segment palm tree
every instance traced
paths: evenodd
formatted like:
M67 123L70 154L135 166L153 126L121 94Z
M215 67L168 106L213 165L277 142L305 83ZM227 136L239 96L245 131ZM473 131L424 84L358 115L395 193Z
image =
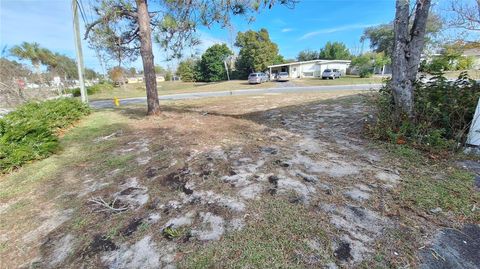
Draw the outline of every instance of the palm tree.
M40 67L42 60L44 52L43 53L42 49L38 43L34 42L32 43L24 42L20 45L17 45L11 48L10 51L11 54L22 60L29 60L34 67L38 75L40 72Z
M52 65L55 61L55 57L51 51L45 48L41 48L39 44L35 42L32 43L24 42L20 45L17 45L11 48L10 51L11 54L22 60L29 60L34 67L37 74L41 82L43 81L40 72L40 68L42 64L47 65Z

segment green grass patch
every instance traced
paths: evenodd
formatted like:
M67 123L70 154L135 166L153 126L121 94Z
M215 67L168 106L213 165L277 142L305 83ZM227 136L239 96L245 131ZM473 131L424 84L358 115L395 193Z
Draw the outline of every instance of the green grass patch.
M321 264L329 260L329 244L319 221L315 221L314 215L301 205L293 204L283 200L266 198L260 202L254 204L250 212L257 212L262 214L259 220L251 222L242 230L226 236L221 241L208 245L204 248L192 251L183 261L181 268L301 268L306 267L301 257L313 255L318 258ZM321 249L311 249L306 242L308 240L316 240L320 243Z
M8 242L1 242L0 245L0 253L1 253L5 252L8 248Z
M393 156L409 163L420 164L424 163L425 159L422 153L418 150L409 146L405 145L399 145L387 144L387 149L391 152Z
M111 157L106 159L105 163L106 167L104 167L110 169L117 168L122 168L129 167L129 163L135 158L135 155L133 154L124 154L126 155L111 156Z
M59 99L40 102L34 102L26 104L20 107L15 111L8 114L0 120L0 173L8 172L23 165L24 163L45 158L53 153L58 149L59 145L57 134L60 130L70 126L84 116L90 113L89 107L77 100L71 99Z
M453 172L449 173L447 177L439 179L438 178L426 177L411 178L407 179L401 192L401 198L403 202L411 204L415 207L428 211L435 208L440 207L444 211L449 211L458 215L462 215L472 220L480 221L479 203L480 199L480 193L474 189L474 176L470 173L458 170L454 170ZM476 210L472 210L476 204Z
M31 204L30 200L26 199L23 199L15 203L8 208L8 210L12 210L12 211L16 210L20 210Z
M75 219L74 218L72 226L74 230L80 230L87 226L88 222L88 220L82 217L79 217Z

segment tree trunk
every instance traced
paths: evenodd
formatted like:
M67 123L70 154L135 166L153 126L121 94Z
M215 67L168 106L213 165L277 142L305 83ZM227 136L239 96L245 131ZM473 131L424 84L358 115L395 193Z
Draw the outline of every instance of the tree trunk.
M34 65L36 76L37 74L39 85L40 83L40 88L42 83L43 85L43 80L40 69L40 63L32 63L33 67Z
M152 48L151 30L150 23L150 17L148 11L146 0L136 0L137 8L138 12L137 16L137 20L139 27L140 45L140 49L143 65L146 88L147 99L148 115L157 115L160 113L160 109L158 97L156 77L154 65L154 58Z
M426 24L431 3L431 0L416 0L415 16L411 30L409 26L410 12L410 0L396 0L396 12L394 24L394 31L395 39L394 48L392 56L392 76L391 85L395 102L397 109L397 114L402 115L407 115L410 119L413 115L413 108L414 100L413 92L421 56L423 49L425 40Z

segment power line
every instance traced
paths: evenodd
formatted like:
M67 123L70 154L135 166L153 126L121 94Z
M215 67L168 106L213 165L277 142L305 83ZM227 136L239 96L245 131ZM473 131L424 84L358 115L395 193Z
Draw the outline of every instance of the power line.
M84 23L86 26L88 23L88 22L86 18L82 2L83 1L75 0L77 3L78 8L80 11L81 16Z

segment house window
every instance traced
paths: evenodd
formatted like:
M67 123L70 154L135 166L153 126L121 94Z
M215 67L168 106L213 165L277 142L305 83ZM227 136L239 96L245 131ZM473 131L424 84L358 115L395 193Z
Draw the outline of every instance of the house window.
M303 72L303 76L306 77L313 77L314 75L314 73L312 72Z
M296 68L293 68L293 71L296 72Z

